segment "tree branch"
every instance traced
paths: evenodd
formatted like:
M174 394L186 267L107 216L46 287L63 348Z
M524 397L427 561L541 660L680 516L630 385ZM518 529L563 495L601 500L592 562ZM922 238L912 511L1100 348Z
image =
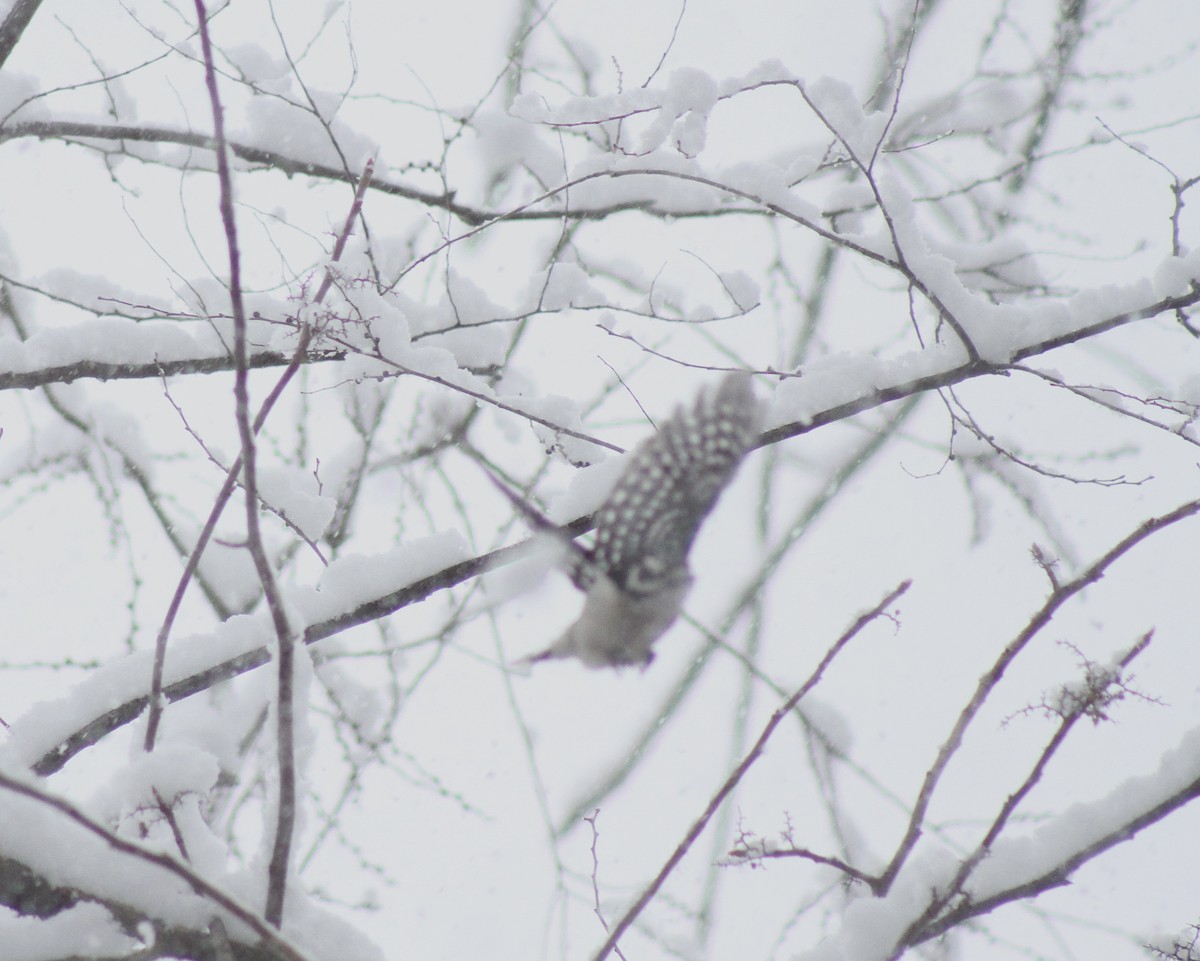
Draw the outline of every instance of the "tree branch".
M183 881L198 895L208 900L237 920L248 926L278 957L287 961L309 961L305 955L268 924L258 914L242 905L233 897L203 878L189 867L178 862L166 854L146 849L116 834L67 801L30 784L24 783L0 772L0 787L53 809L88 833L98 838L114 851L155 866Z
M870 610L862 614L829 648L816 668L802 686L773 713L754 745L710 800L703 813L695 822L656 876L611 930L607 939L593 957L593 961L603 961L615 948L620 938L646 907L697 839L721 805L765 750L767 742L778 726L791 712L800 700L819 683L827 669L841 651L868 623L885 614L886 609L908 590L912 581L903 581Z

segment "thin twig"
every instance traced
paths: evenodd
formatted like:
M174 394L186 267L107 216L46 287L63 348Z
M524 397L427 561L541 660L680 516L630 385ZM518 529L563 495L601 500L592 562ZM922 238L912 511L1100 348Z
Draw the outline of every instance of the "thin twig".
M591 828L592 834L592 839L590 851L593 865L591 876L594 900L593 910L606 932L610 930L601 907L598 877L599 869L598 846L599 834L597 824L599 809L597 808L592 814L584 818ZM614 946L614 952L622 961L626 961L625 957L619 946Z
M184 861L191 861L190 856L180 826L172 808L162 796L157 787L152 787L152 793L159 811L167 822L180 855Z

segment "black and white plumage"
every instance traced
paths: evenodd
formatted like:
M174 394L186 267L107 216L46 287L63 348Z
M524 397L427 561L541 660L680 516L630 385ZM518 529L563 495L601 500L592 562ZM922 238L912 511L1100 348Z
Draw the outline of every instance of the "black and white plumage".
M691 406L679 408L657 433L639 445L596 517L595 543L591 551L572 543L571 576L586 596L581 616L552 646L529 660L576 657L591 667L645 665L653 658L652 647L676 619L693 580L686 559L700 527L757 437L762 414L748 374L727 374L715 391L703 390ZM534 526L543 528L547 522L520 501L521 513L535 515Z

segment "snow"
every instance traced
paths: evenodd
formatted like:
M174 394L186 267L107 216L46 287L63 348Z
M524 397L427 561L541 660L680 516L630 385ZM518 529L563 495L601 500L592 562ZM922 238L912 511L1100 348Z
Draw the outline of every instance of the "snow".
M35 77L6 68L0 75L0 121L10 121L14 111L20 110L18 121L25 122L47 118L49 114L43 99L32 100L39 92L39 84Z
M182 794L191 793L206 797L216 784L219 770L216 759L209 752L173 741L158 747L153 753L138 753L93 794L89 807L96 817L107 822L118 822L147 804L154 805L154 791L169 803Z
M1183 256L1166 258L1155 271L1153 280L1154 288L1158 297L1162 298L1177 297L1188 293L1192 285L1200 280L1200 249Z
M121 901L169 923L203 928L211 917L211 907L202 901L182 880L147 862L127 855L115 855L106 841L65 818L62 813L37 799L7 790L0 792L0 846L8 857L31 867L51 884L78 888L103 898Z
M589 97L569 97L556 107L552 107L538 94L523 94L515 98L510 107L510 114L519 119L538 124L572 125L602 122L636 112L652 110L660 106L661 92L651 89L638 88L619 94L612 94Z
M55 961L68 957L90 958L125 957L136 953L139 943L124 933L108 910L98 904L80 903L48 918L14 916L6 908L0 908L0 942L4 947L4 961Z
M336 559L326 567L314 588L294 588L289 596L307 623L314 624L396 592L417 581L471 556L467 543L457 531L447 531L414 540L390 551L372 555L349 554Z
M576 264L560 262L549 268L534 275L531 279L529 290L529 300L534 303L540 302L544 310L559 310L574 306L595 306L605 303L604 297L593 285L588 274Z
M361 171L367 161L378 154L379 149L376 143L330 116L324 116L324 124L307 109L303 109L281 99L255 96L246 106L246 118L241 127L231 134L230 139L242 144L273 152L283 152L290 158L340 170L347 166L354 171ZM334 105L341 101L339 96L316 96L320 91L310 91L319 104L324 104L326 112L332 112ZM330 137L336 138L337 150Z
M944 256L922 250L903 214L896 217L897 231L906 247L909 266L960 322L982 360L1002 367L1026 349L1036 350L1046 341L1080 332L1125 315L1136 316L1156 304L1161 294L1150 280L1141 280L1125 285L1107 285L1083 291L1066 300L1016 305L999 305L968 289L955 272L955 264ZM805 365L801 377L784 382L776 391L769 420L775 425L794 420L806 424L815 416L878 390L899 389L916 379L951 373L966 360L965 351L951 332L945 342L887 358L850 354L832 354Z
M387 736L386 724L391 720L386 702L376 687L364 683L336 659L343 647L335 637L321 642L323 659L316 669L321 685L338 707L339 712L356 731L356 739L346 742L344 749L355 763L366 763L377 747Z
M1187 791L1196 794L1200 783L1200 725L1180 738L1178 747L1163 754L1157 772L1127 779L1104 796L1076 804L1045 821L1024 837L1002 839L975 872L970 884L971 895L977 899L982 899L1044 875L1098 842L1121 843L1134 837L1124 826Z
M742 270L723 272L719 275L723 285L739 310L744 312L748 311L758 305L761 299L761 292L758 283L749 275Z
M144 364L156 361L176 361L224 354L212 337L199 327L189 330L176 323L150 321L140 322L119 318L96 318L79 324L36 331L23 342L12 336L0 338L0 373L23 373L49 368L63 367L85 362L105 364Z
M382 961L386 956L382 949L355 927L335 915L313 900L306 897L293 899L289 898L286 919L286 933L306 949L313 958L328 961Z
M501 366L510 345L510 336L502 325L477 326L470 328L445 331L424 337L421 341L422 346L443 350L452 355L458 365L465 368L482 369Z
M224 47L222 51L225 57L247 80L260 84L269 81L276 81L290 77L291 69L285 57L272 57L260 43L243 43Z
M347 555L328 565L315 588L292 586L285 595L305 623L317 623L395 592L469 556L468 546L458 532L448 532L419 539L385 553L371 556ZM14 769L26 769L70 736L117 706L144 695L151 672L152 652L143 650L112 661L75 686L67 696L38 703L12 722L7 741L0 748L0 764ZM165 667L164 684L169 684L270 644L275 634L266 611L233 617L207 633L172 639Z
M680 68L671 73L665 90L661 95L661 112L642 134L639 143L639 152L647 153L659 148L669 138L681 153L689 157L697 156L705 147L707 119L718 100L718 85L708 74L696 68Z
M625 457L611 457L601 463L595 464L576 472L567 491L550 504L547 513L550 519L559 524L563 524L594 511L601 506L619 477L623 469Z
M797 196L790 187L794 178L785 169L773 164L744 162L720 171L713 179L725 184L762 203L771 205L795 217L812 222L817 222L822 218L818 206Z
M863 164L870 163L885 134L890 117L889 112L879 111L866 116L851 86L843 81L829 77L823 77L804 87L807 98L833 133L844 142L855 160Z
M598 208L627 204L648 204L667 213L682 214L713 210L715 196L713 188L670 175L705 176L707 172L693 161L673 151L659 151L643 156L587 157L571 169L571 202L577 206Z
M757 86L774 83L798 83L798 78L780 59L769 58L762 61L748 72L737 77L728 79L720 84L721 96L728 97L742 90L750 89Z
M908 352L891 359L883 359L857 354L833 354L805 365L799 377L787 379L776 388L768 408L766 427L795 422L806 424L819 414L870 395L877 390L899 387L914 380L957 367L963 361L963 352L957 346L933 345L923 350Z
M474 116L472 127L478 139L479 154L492 179L510 174L513 167L519 165L529 170L538 182L552 183L562 179L563 165L561 152L549 143L538 126L514 115L492 110L482 110Z
M78 684L66 696L38 703L12 723L7 742L0 746L0 766L27 768L73 733L85 728L96 719L121 704L145 695L153 659L152 651L140 651L112 660ZM208 633L173 639L169 648L164 677L165 685L266 645L274 635L266 613L232 617Z
M331 521L336 510L336 499L317 492L318 482L311 472L292 467L263 467L257 472L258 492L261 499L272 508L280 513L310 540L318 540Z
M481 286L460 271L451 268L447 270L446 287L449 293L444 295L442 304L449 309L449 315L453 323L465 325L493 320L498 317L508 316L508 312L489 297Z
M573 399L559 395L529 396L523 395L501 398L505 403L517 410L525 412L556 425L578 433L587 433L587 429L583 422L579 405ZM583 438L562 432L537 421L531 421L530 425L546 451L557 450L572 464L589 464L603 459L606 455L606 449Z
M878 898L862 894L853 899L840 919L840 927L818 946L799 955L800 961L884 961L894 955L896 942L927 904L931 891L943 886L957 868L957 858L946 850L933 845L922 845L912 854L885 897ZM851 886L849 893L853 897L857 890Z

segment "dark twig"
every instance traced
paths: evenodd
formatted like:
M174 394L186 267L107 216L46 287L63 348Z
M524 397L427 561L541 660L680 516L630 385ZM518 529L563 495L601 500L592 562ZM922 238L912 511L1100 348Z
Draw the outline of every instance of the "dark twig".
M591 876L593 891L594 903L593 910L606 932L609 931L609 926L603 914L601 906L598 876L599 872L598 842L599 836L597 821L600 809L596 809L592 814L584 818L591 828L592 834L592 841L590 851L592 858L592 871ZM626 961L625 957L619 946L614 946L614 952L622 961Z
M194 0L204 61L206 85L212 110L219 186L219 202L229 260L229 288L234 329L235 380L234 385L235 413L240 439L242 466L242 485L245 492L247 543L273 621L277 644L276 744L278 771L278 807L272 853L268 867L268 883L264 915L277 928L281 926L295 817L296 785L293 706L294 636L261 534L257 486L255 433L250 416L247 357L247 324L242 293L240 259L229 158L225 140L224 119L218 91L204 0Z

